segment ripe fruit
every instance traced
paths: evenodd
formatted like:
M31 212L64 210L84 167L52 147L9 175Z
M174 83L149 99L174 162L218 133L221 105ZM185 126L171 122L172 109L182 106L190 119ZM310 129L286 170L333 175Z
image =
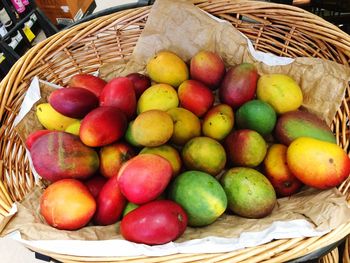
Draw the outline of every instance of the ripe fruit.
M168 51L159 52L152 58L148 62L146 68L149 75L152 80L158 83L163 83L168 84L174 87L178 87L181 83L189 78L189 74L187 66L182 59L172 52Z
M77 180L73 179L63 179L48 186L42 195L40 201L40 212L41 214L49 225L58 229L67 230L75 230L84 226L89 222L96 210L96 203L94 198L84 184Z
M257 98L270 104L278 114L282 114L286 112L291 111L298 109L301 105L303 100L303 95L301 89L294 79L286 75L282 74L265 74L258 79L257 88L256 92Z
M99 166L99 159L96 151L84 145L77 136L62 132L53 132L43 135L36 140L32 146L30 151L33 163L35 169L41 177L52 182L67 178L84 179L89 177L95 173Z
M139 73L130 73L132 74L128 74L126 77L131 80L133 84L136 97L137 98L139 98L144 91L151 86L151 81L149 77Z
M81 123L79 134L81 141L86 145L92 147L97 147L106 145L114 142L122 138L126 130L127 126L127 120L125 115L122 111L117 108L109 106L100 106L92 111L84 117Z
M297 138L302 137L309 137L333 143L336 143L336 139L334 134L324 121L323 121L315 115L311 113L305 111L301 111L297 110L297 111L286 112L280 116L277 122L275 130L275 134L276 138L279 142L288 146L291 142Z
M119 143L115 143L107 145L102 147L99 152L100 162L100 168L99 168L102 175L109 178L117 175L122 165L127 161L132 158L135 154L133 150L130 146L125 143L121 142L117 142Z
M146 147L141 150L139 154L143 154L147 153L156 154L164 158L170 162L173 171L172 176L175 177L180 171L182 163L181 158L177 150L173 147L167 144L156 147Z
M199 117L203 116L212 106L214 102L214 96L211 90L199 81L193 80L189 80L182 82L178 89L178 95L180 102L180 106L192 112Z
M77 119L68 117L63 115L55 110L49 103L42 103L36 106L36 115L41 125L45 127L45 128L49 130L64 131L68 126L77 121Z
M136 142L134 138L133 131L132 133L132 128L134 121L130 121L128 124L124 137L125 141L131 145L135 147L142 147L142 145Z
M273 130L275 126L277 117L275 112L273 108L267 103L260 100L251 100L242 105L235 113L237 127L240 129L249 129L257 131L260 134L264 136L270 134Z
M199 118L194 114L190 111L183 108L173 108L167 111L167 112L172 118L174 124L174 128L172 136L170 140L173 143L177 145L184 145L186 142L195 137L200 136L201 132L201 124Z
M227 71L221 84L219 89L219 93L220 101L230 106L235 109L239 107L246 102L254 98L256 90L257 85L257 81L259 77L256 67L252 64L248 63L243 63L231 68Z
M79 133L81 124L81 120L76 120L76 121L72 123L68 126L66 128L64 131L71 134L78 136L79 136Z
M125 77L118 77L109 81L103 89L100 95L100 106L111 106L119 108L126 116L130 120L136 112L136 97L135 92L132 81Z
M212 176L206 173L198 171L188 171L177 176L170 186L169 191L169 198L182 206L188 216L188 225L196 227L205 226L210 224L217 220L224 212L227 206L227 200L225 192L219 182Z
M146 111L151 110L161 110L166 111L172 108L176 108L178 106L179 102L176 90L171 86L167 84L157 84L148 88L140 97L137 104L137 113L139 114Z
M90 91L95 94L95 95L98 99L102 90L106 84L106 81L98 77L88 74L76 74L69 80L68 85L70 87L78 87L86 89Z
M95 94L90 91L83 88L69 87L67 88L56 89L55 91L51 92L48 98L48 101L53 108L58 112L65 116L73 118L82 118L89 112L93 109L97 107L99 103L98 99Z
M289 146L287 152L287 162L291 171L300 181L309 186L320 189L326 189L337 186L345 180L349 176L350 170L350 160L345 151L336 144L327 142L312 138L305 137L301 137L294 140Z
M26 139L25 144L28 150L30 150L35 141L43 135L54 131L50 130L38 130L29 134L27 138Z
M192 170L197 170L205 172L210 174L214 176L220 173L224 169L226 162L226 155L225 150L221 144L215 140L211 138L207 137L197 137L192 139L186 143L182 150L182 158L187 169Z
M171 137L173 133L173 122L170 116L166 112L159 110L151 110L139 114L132 125L132 130L131 132L136 143L140 144L144 146L153 147L159 146L167 142Z
M122 235L125 239L133 242L151 245L157 245L166 243L175 240L182 235L186 228L187 224L187 216L185 212L181 207L181 206L169 200L156 200L141 206L128 213L122 220L120 226L120 230Z
M287 146L280 144L274 144L269 147L266 156L264 160L264 173L269 180L273 186L278 196L284 197L285 196L289 196L297 192L301 188L302 184L292 173L289 168L287 162Z
M212 138L219 141L223 139L229 134L233 127L234 123L234 115L233 111L231 107L225 104L218 104L210 109L206 114L203 121L202 128L203 134L208 137Z
M216 89L219 85L225 73L225 66L223 61L219 55L213 52L209 51L200 51L191 58L190 65L190 71L191 79L197 80L201 82L207 86L212 89Z
M241 167L236 167L228 170L222 177L220 181L226 193L228 201L228 208L238 215L249 218L261 218L269 215L272 211L276 203L276 195L273 187L266 177L262 174L254 169Z
M97 198L97 209L93 219L96 224L101 225L109 225L114 223L118 221L121 216L127 201L121 192L118 182L117 176L113 176L105 183L99 194Z
M225 141L225 145L227 150L228 156L234 165L239 166L255 167L259 165L263 161L267 151L267 145L265 141L261 135L255 131L247 129L242 130L238 130L234 131L227 137Z
M156 199L166 188L172 176L172 166L166 159L155 154L142 154L136 156L125 163L118 172L118 182L122 193L129 201L139 205Z
M84 182L85 185L96 200L101 190L107 181L107 178L98 174L91 177L89 178L85 181Z

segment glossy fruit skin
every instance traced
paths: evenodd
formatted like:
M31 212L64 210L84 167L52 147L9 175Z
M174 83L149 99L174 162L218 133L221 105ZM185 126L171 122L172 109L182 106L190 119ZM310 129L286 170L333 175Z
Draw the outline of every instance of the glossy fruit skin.
M137 113L139 114L146 111L151 110L159 110L166 111L173 108L177 107L179 103L177 92L171 85L161 83L153 85L146 90L140 97L137 103Z
M263 163L264 165L264 173L271 183L275 189L276 193L279 197L289 196L293 194L297 193L303 184L296 178L290 170L287 163L287 146L280 144L274 144L269 147Z
M159 110L149 110L138 115L134 121L131 126L131 133L132 137L136 143L148 147L156 147L165 144L171 137L173 133L173 121L169 114L163 111Z
M76 74L69 80L68 85L70 87L78 87L86 89L90 91L95 94L95 96L99 98L100 95L103 89L107 82L100 78L92 75L90 74Z
M211 224L215 221L225 212L227 205L227 198L224 190L218 181L212 175L199 171L186 171L175 178L172 182L169 188L168 195L169 199L174 201L182 206L188 216L188 225L196 227L205 226Z
M170 145L165 144L157 147L145 147L141 150L139 154L143 154L147 153L156 154L168 160L170 163L172 167L173 171L172 176L173 178L178 175L181 169L182 165L182 161L179 153L175 148Z
M217 141L209 137L201 136L203 137L196 137L187 142L183 148L181 154L185 167L189 170L196 170L208 173L214 176L220 173L224 168L227 160L225 150L223 146Z
M276 112L274 110L269 104L263 101L259 100L250 100L242 105L235 113L236 120L236 124L237 128L242 129L250 129L256 131L263 136L269 135L273 130L275 126L277 118Z
M26 139L25 144L28 150L30 150L35 141L43 135L54 131L50 130L46 130L46 129L44 130L38 130L31 133L30 133Z
M147 62L146 68L149 75L152 80L158 83L163 83L168 84L176 88L184 81L189 78L189 71L187 66L183 60L178 56L174 53L169 51L164 50L159 52Z
M122 235L125 239L133 242L146 244L149 245L158 245L167 243L175 240L184 233L187 226L187 215L180 205L170 200L156 200L143 205L128 213L122 220L120 226L120 230Z
M95 94L88 90L83 88L73 87L67 87L69 88L56 89L55 91L51 92L48 98L48 101L53 108L57 111L65 116L72 118L82 118L93 109L99 106L99 101Z
M43 135L35 141L31 148L30 152L35 170L36 170L41 177L52 182L67 178L85 179L93 175L97 170L99 166L99 160L97 152L93 149L86 146L79 140L79 137L68 133L56 131Z
M328 189L339 185L349 176L350 170L350 159L344 150L339 146L335 144L308 137L301 137L296 139L288 146L287 155L287 162L291 171L300 181L309 186L319 189Z
M219 141L223 140L231 131L234 125L234 113L231 107L225 104L219 104L214 106L208 111L204 117L202 124L202 131L203 135L204 135Z
M225 146L227 153L228 157L234 166L256 167L263 161L267 151L267 144L264 139L260 134L253 130L245 129L240 130L235 130L228 135L225 140Z
M182 82L178 89L178 95L181 107L185 108L195 114L196 116L201 117L211 108L214 102L214 96L211 90L206 86L200 82L195 80L189 80Z
M151 81L149 77L139 73L131 73L126 76L126 77L132 81L134 87L136 98L139 98L144 91L151 86Z
M234 167L225 172L225 174L221 177L220 181L226 193L230 210L240 216L250 218L261 218L270 214L275 206L276 202L276 194L273 187L267 178L259 172L251 168L243 167Z
M231 68L227 71L221 84L219 89L219 93L220 101L230 106L235 109L239 107L246 102L254 98L257 86L257 82L259 77L256 67L252 64L248 63L243 63Z
M100 95L100 106L111 106L119 108L126 116L130 120L134 115L136 111L136 97L134 88L133 84L131 80L125 77L118 77L109 81L103 89Z
M333 143L336 143L336 139L333 133L326 123L319 118L314 114L304 111L296 110L298 111L293 111L287 112L279 116L275 129L275 136L278 141L283 144L289 146L291 142L297 138L302 137L309 137Z
M297 110L302 104L303 100L303 96L301 88L295 80L289 76L284 74L263 74L259 79L257 85L256 94L257 98L270 104L278 114L282 114L291 111Z
M223 61L221 57L217 53L209 51L203 50L196 54L191 58L190 65L190 71L191 79L197 80L201 82L213 90L217 88L221 82L224 76L225 72L225 66Z
M86 225L92 217L96 209L96 203L94 198L83 183L74 179L63 179L48 186L42 195L40 201L40 212L48 224L58 229L65 230L76 230Z
M58 112L48 103L42 103L36 106L36 115L41 125L48 130L63 131L69 126L79 120L77 119L68 117Z
M98 147L106 145L114 142L118 140L123 137L127 127L127 120L125 115L122 111L117 108L109 106L100 106L87 114L82 121L80 127L79 136L82 142L88 146L93 147Z
M120 190L117 176L112 176L114 177L109 178L101 190L97 198L97 207L96 212L93 219L96 224L101 225L109 225L117 222L120 218L127 202L126 198L123 195Z
M117 175L121 167L124 163L130 159L135 155L134 151L131 146L123 142L117 142L100 148L99 154L100 158L100 167L99 169L102 175L108 178Z
M167 111L167 112L172 118L174 124L174 128L172 136L170 141L176 145L180 145L180 146L184 145L188 141L193 138L201 135L201 123L199 118L195 114L188 110L183 108L173 108Z
M98 174L89 178L85 181L84 182L85 185L88 189L96 200L101 190L107 181L108 179L105 177Z
M122 193L129 201L139 205L156 199L160 195L161 195L167 186L172 176L172 166L168 160L155 154L142 154L134 157L124 164L119 171L118 176L118 182Z

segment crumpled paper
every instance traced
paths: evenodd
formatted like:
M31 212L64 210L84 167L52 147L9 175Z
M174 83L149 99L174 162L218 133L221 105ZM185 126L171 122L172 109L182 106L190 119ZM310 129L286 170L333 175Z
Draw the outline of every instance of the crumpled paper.
M108 256L167 255L175 253L204 253L225 252L246 247L255 246L268 242L274 239L319 236L326 233L350 220L350 210L345 198L336 188L325 191L306 188L301 192L291 197L279 199L271 215L261 219L247 219L228 214L224 215L208 227L196 228L188 227L183 235L175 242L157 246L137 244L123 240L119 232L119 223L108 226L88 226L76 231L65 231L54 229L45 223L39 212L39 199L43 189L39 186L22 202L17 204L18 212L3 231L2 235L10 234L29 246L64 254L86 256ZM153 7L146 26L135 48L132 59L127 63L105 65L100 70L100 76L106 80L133 72L145 72L146 61L157 52L166 49L174 51L187 61L199 50L206 49L218 52L223 58L227 66L233 66L244 61L254 63L258 68L260 74L271 72L285 73L295 78L301 85L304 95L304 107L320 116L330 123L342 100L350 75L350 69L333 62L310 58L284 58L256 51L243 35L229 24L211 16L184 0L158 0ZM33 87L34 92L40 90L41 94L34 94L34 101L16 121L18 133L24 138L32 131L42 127L35 122L34 104L44 101L51 88L50 85L38 81L39 87Z

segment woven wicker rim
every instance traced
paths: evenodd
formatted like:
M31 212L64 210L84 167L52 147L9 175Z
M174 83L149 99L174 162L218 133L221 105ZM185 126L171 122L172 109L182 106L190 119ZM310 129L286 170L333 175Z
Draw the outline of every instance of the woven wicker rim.
M16 63L0 84L0 119L2 123L0 130L0 171L2 172L0 180L0 208L5 212L12 201L20 201L35 185L34 181L22 143L13 129L12 124L21 104L25 92L32 78L37 75L42 79L59 84L64 85L69 77L79 72L93 72L103 63L123 61L129 58L150 11L150 6L122 11L92 20L60 32L35 46ZM252 40L254 47L259 50L289 57L307 56L323 58L349 65L350 59L350 37L335 26L310 13L296 7L263 2L219 0L215 1L195 0L194 3L203 10L229 22ZM138 257L128 258L124 257L100 258L78 257L42 252L55 258L67 262L93 261L116 262L120 261L143 262L259 262L282 262L299 257L340 240L350 233L350 224L345 224L321 237L301 238L274 241L257 247L244 249L228 253L210 254L179 254L162 257ZM347 87L345 97L334 119L331 127L335 134L339 145L349 153L349 127L345 124L349 115L349 87ZM343 193L349 195L350 180L346 180L338 189Z

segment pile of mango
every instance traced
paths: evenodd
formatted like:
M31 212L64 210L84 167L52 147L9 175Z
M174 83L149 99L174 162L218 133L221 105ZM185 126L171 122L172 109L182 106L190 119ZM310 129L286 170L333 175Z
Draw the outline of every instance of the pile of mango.
M31 133L26 141L36 172L50 183L41 197L40 212L47 223L53 227L65 230L75 230L88 225L108 225L116 223L124 239L145 244L162 244L176 239L183 234L187 226L200 227L214 223L224 212L248 218L261 218L271 214L278 197L289 196L299 191L303 185L320 189L335 187L345 180L350 172L350 158L336 143L336 138L325 122L314 114L301 109L303 94L297 82L289 76L281 74L266 74L260 76L254 64L244 63L227 68L218 53L202 50L192 57L188 64L171 51L161 51L147 61L146 74L134 73L107 81L88 74L77 74L70 79L67 87L55 90L47 97L47 103L36 105L36 115L44 129Z

